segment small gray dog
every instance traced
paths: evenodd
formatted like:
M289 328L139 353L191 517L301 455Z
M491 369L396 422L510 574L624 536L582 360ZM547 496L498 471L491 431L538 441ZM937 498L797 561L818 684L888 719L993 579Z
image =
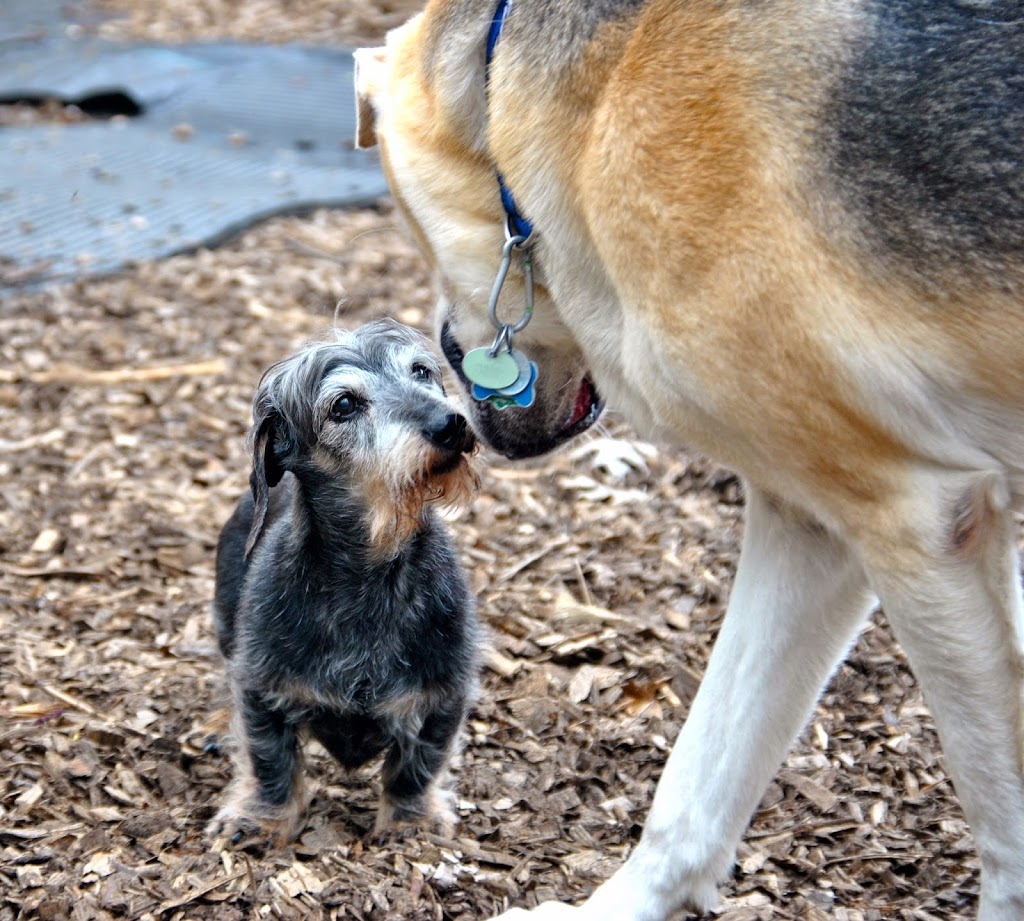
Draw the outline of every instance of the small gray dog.
M345 768L357 767L385 750L382 798L374 832L380 836L423 821L449 825L454 817L441 781L476 687L480 640L472 597L449 536L432 507L436 501L455 506L469 500L478 482L470 461L476 438L446 399L437 362L418 332L384 320L309 346L267 370L254 397L254 422L248 441L252 454L251 494L245 494L222 531L217 550L214 622L233 694L236 775L225 804L208 827L212 835L230 837L233 843L260 832L283 844L297 833L305 803L302 792L300 732L310 732Z

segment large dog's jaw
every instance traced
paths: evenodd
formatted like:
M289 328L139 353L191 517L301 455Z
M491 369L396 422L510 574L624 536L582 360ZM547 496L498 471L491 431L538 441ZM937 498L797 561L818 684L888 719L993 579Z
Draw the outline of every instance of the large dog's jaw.
M559 351L540 344L530 344L526 355L539 367L535 400L531 406L499 409L487 401L470 400L468 410L474 429L490 446L510 459L522 459L547 453L589 428L599 417L604 404L584 365L577 361L568 362ZM440 343L443 352L465 390L470 386L462 370L464 351L457 339L449 320L441 320ZM550 380L542 380L545 374Z
M482 108L484 75L466 68L460 78L468 88L460 93L439 93L422 70L420 20L415 19L389 34L386 48L362 49L356 53L357 144L364 148L380 142L381 158L391 191L416 240L436 272L444 296L436 324L442 350L466 393L471 385L462 372L462 355L472 349L492 344L497 331L488 318L488 297L502 257L505 218L495 168L484 146L486 112ZM579 348L557 316L557 307L548 293L538 285L534 320L513 342L538 368L533 405L498 409L491 403L468 399L467 413L476 432L484 442L510 459L527 458L547 453L591 427L604 407ZM524 300L522 280L513 269L501 297L501 317L521 316Z

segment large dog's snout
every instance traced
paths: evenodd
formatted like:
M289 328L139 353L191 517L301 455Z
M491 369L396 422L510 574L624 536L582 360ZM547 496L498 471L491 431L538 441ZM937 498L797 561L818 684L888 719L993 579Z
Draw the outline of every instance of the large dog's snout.
M475 438L464 417L458 413L450 412L432 420L423 430L423 434L431 444L443 449L465 453L471 450L475 445Z

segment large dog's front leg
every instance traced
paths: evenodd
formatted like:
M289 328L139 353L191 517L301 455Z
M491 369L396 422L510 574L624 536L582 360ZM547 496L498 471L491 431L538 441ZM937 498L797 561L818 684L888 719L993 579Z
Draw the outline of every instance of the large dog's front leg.
M811 520L753 490L749 494L746 530L739 568L728 609L704 679L660 781L641 841L625 865L578 909L546 902L530 914L530 921L567 917L585 921L663 921L679 908L709 909L716 899L716 884L729 872L740 837L766 787L807 718L823 686L855 636L872 603L861 568L844 545ZM516 909L501 916L506 921L525 918L528 913Z
M867 552L869 574L935 718L956 791L975 838L982 867L982 890L978 921L1020 921L1024 916L1024 704L1021 697L1024 684L1024 620L1015 527L1004 482L993 474L924 476L915 481L904 520L914 522L915 534L898 533L898 543L881 534Z

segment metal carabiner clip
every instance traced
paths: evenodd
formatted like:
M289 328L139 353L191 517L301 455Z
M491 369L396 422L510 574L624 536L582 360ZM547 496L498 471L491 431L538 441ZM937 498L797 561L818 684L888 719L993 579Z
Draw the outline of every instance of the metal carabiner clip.
M490 320L498 331L490 350L492 357L503 347L511 351L513 335L525 328L532 318L534 307L534 283L532 259L532 233L529 237L512 233L511 222L506 219L506 241L502 250L502 257L488 303L488 312ZM502 323L497 314L499 298L510 268L514 251L521 253L524 276L524 311L518 321L513 324Z

